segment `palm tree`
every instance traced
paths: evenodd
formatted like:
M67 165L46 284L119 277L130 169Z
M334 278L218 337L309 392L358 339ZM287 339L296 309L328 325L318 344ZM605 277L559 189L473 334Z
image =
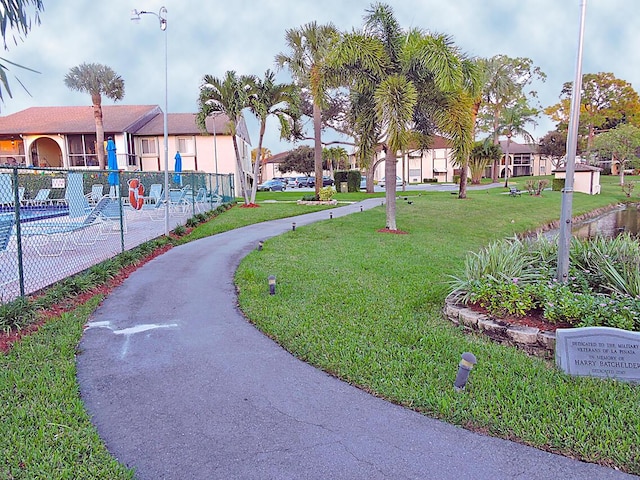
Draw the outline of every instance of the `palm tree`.
M298 29L289 29L286 33L286 42L289 52L276 55L276 62L279 67L287 66L295 80L300 87L308 89L313 99L314 156L315 172L315 188L317 196L322 185L322 143L321 139L322 121L322 110L326 103L326 93L329 87L328 78L324 73L327 58L338 37L338 32L332 24L319 25L315 22L311 22Z
M236 160L236 165L239 177L240 185L245 204L249 204L250 200L246 185L246 177L237 141L237 132L238 126L242 120L242 111L249 106L249 94L253 81L253 77L242 75L238 76L235 71L227 71L223 80L207 74L203 78L198 101L199 109L196 120L201 130L206 131L206 118L217 112L223 113L229 118L228 129L232 137Z
M7 49L6 37L9 30L13 32L12 38L15 44L19 38L26 37L31 29L32 25L31 17L33 16L33 23L39 26L40 22L39 13L45 9L41 0L2 0L0 11L0 33L4 41L4 48ZM6 74L9 69L8 64L31 71L35 71L25 67L14 63L0 56L0 101L4 101L2 88L3 86L7 93L12 98L9 82ZM34 10L32 14L27 10L32 3Z
M377 144L381 144L385 154L385 175L389 180L396 177L396 155L407 148L410 130L417 130L424 140L433 134L438 122L444 129L446 115L438 114L439 110L446 112L455 104L462 112L463 94L473 82L469 82L468 73L472 71L469 63L454 45L450 38L444 35L429 35L415 29L408 32L402 30L388 5L377 3L365 14L365 24L362 31L345 34L332 55L329 67L343 75L351 90L352 118L358 146L357 152L361 161L373 157ZM386 228L396 231L395 202L396 187L394 181L386 181ZM462 132L466 135L459 145L460 155L464 155L463 147L471 136L460 115L457 129L449 128L452 133Z
M250 203L255 203L259 175L261 163L262 144L266 128L267 118L272 115L276 116L280 123L281 138L290 138L298 129L296 123L299 117L299 97L297 88L292 84L281 84L275 82L275 74L267 69L263 81L253 76L249 98L249 107L260 121L260 129L256 160L254 164L253 180Z
M123 99L124 93L124 80L109 67L101 64L93 63L84 63L70 69L64 79L65 85L69 88L73 90L89 93L91 97L96 128L96 150L100 169L105 169L104 134L102 106L102 94L115 101Z
M262 169L267 160L273 155L270 149L263 146L260 151L260 162L261 164L259 174L259 178L253 180L257 182L261 184L263 175ZM256 162L258 158L258 149L254 148L251 152L251 161Z
M340 169L342 165L342 161L348 159L348 152L342 147L329 147L323 149L322 154L323 158L327 165L330 172L330 175L333 179L334 172L334 168Z
M509 150L512 137L517 136L521 136L529 143L534 143L534 138L525 128L527 124L531 123L535 124L535 118L538 114L537 110L531 108L527 106L525 101L519 101L513 106L504 109L499 122L496 132L498 136L503 135L507 137L507 141L505 155L505 188L508 188L509 164Z
M490 138L485 140L475 142L471 151L469 162L469 168L471 172L471 184L479 184L485 169L491 162L499 160L501 156L501 152L500 147L492 142Z

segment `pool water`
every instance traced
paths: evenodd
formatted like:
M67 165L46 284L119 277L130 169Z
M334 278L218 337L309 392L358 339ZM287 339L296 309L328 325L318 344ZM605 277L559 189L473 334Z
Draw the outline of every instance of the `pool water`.
M68 205L47 205L45 206L24 206L20 207L20 217L22 223L69 215ZM8 207L0 207L0 217L14 216L15 214L13 207Z

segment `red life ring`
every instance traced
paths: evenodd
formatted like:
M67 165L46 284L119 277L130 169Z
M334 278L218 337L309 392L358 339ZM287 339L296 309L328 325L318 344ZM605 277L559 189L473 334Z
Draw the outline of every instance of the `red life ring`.
M142 209L144 202L144 186L140 183L139 179L133 179L128 180L129 192L129 203L133 208L138 210Z

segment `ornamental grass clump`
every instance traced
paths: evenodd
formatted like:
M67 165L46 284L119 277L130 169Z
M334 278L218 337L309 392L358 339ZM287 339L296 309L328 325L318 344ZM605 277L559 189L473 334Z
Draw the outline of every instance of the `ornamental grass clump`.
M609 326L623 329L640 331L640 245L636 239L626 234L615 238L598 237L587 240L573 239L570 250L570 264L569 279L566 284L558 283L554 277L557 263L557 245L542 236L532 240L509 239L493 243L478 253L472 252L467 257L463 274L453 278L453 298L463 303L480 305L491 314L498 316L511 315L524 316L535 310L540 310L546 320L552 323L566 323L576 326Z

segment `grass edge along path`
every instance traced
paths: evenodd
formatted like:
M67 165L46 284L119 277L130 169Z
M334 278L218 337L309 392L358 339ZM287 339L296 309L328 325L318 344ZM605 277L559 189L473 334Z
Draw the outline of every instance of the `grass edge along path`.
M5 355L0 355L0 386L0 403L3 407L0 431L0 449L2 456L0 463L0 478L13 479L42 478L68 479L85 478L112 480L133 478L133 471L126 468L111 457L92 424L79 395L79 389L76 379L75 350L82 334L86 319L97 306L102 297L97 295L87 303L46 323L35 333L23 338Z
M448 291L447 276L462 267L466 252L478 250L492 239L511 236L558 218L561 194L547 191L541 198L526 196L511 198L499 190L469 193L469 200L459 201L446 194L429 194L398 204L398 225L410 235L379 234L375 232L384 222L384 210L380 208L337 219L320 222L266 241L262 252L252 252L242 262L236 274L240 306L250 320L296 356L363 389L400 404L459 426L640 475L640 431L637 414L640 403L640 387L614 381L566 376L554 368L553 364L475 335L469 335L443 318L442 303ZM452 388L460 356L466 350L479 357L465 392L459 395ZM614 192L597 198L578 194L574 200L574 214L583 213L625 199ZM265 287L268 274L277 276L277 294L271 297Z

